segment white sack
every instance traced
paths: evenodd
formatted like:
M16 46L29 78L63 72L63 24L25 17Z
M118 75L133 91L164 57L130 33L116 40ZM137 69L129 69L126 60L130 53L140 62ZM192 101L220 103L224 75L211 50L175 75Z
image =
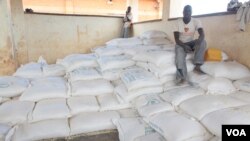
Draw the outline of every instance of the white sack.
M40 78L43 76L42 69L42 65L40 63L36 63L33 62L23 65L19 68L17 70L13 75L15 76L19 76L20 77L33 79Z
M133 106L129 103L119 103L119 102L116 97L116 96L112 94L107 94L109 95L104 95L98 96L98 100L100 104L100 111L105 111L118 110L123 109L130 108Z
M166 140L173 141L184 141L194 140L195 138L199 138L200 140L201 141L207 141L210 135L202 125L198 122L190 119L185 116L175 112L164 112L148 118L149 124L153 128L159 133L163 136L164 136Z
M56 98L67 98L68 96L68 88L65 79L61 77L45 77L47 78L38 79L31 82L31 86L23 92L22 96L19 99L19 100L24 101L37 101L45 99Z
M94 50L95 54L98 56L106 56L119 55L123 54L123 49L121 48L119 48L115 46L104 46L106 47L101 47Z
M131 109L122 109L117 111L120 115L121 118L132 118L139 117L140 116L137 110L135 109L129 108Z
M84 112L95 112L99 111L100 108L98 104L97 100L95 96L83 96L79 97L71 97L67 99L67 103L69 107L71 114L74 115Z
M101 69L101 71L105 71L115 69L120 69L135 65L135 63L131 58L131 56L127 55L118 55L120 56L116 55L118 56L101 56L101 57L97 59L97 61Z
M131 69L127 70L122 73L121 74L121 79L126 86L129 92L130 91L142 88L149 87L157 86L161 86L161 82L151 73L145 70L141 69Z
M236 81L233 83L235 87L239 89L240 90L248 92L250 92L250 77L246 78L244 78Z
M236 91L236 89L233 84L231 80L224 78L220 78L219 77L215 78L208 79L205 81L200 83L200 87L208 91L206 92L210 94L218 95L222 94L223 95L227 95L232 93Z
M5 123L11 125L13 125L25 122L29 119L26 119L31 116L31 113L35 104L34 103L34 102L15 101L13 100L14 101L9 101L4 103L1 105L0 106L0 123Z
M160 78L163 77L167 75L175 75L177 71L176 67L175 65L171 65L170 63L170 65L163 68L160 68L151 63L149 63L149 65L150 71L156 73L154 74ZM192 71L194 68L195 67L193 63L189 60L187 62L186 60L187 72L188 72Z
M186 86L188 87L184 87L172 89L167 91L160 95L161 98L166 101L171 103L172 105L177 106L182 102L188 99L192 98L196 96L203 95L205 94L205 91L202 89L198 87Z
M155 39L144 39L143 42L144 45L165 45L172 44L172 41L169 40L164 38L157 38Z
M70 112L66 103L66 99L51 99L47 100L39 101L36 105L33 111L32 115L32 119L30 119L31 122L35 122L43 120L60 119L62 119L70 117Z
M26 79L17 77L9 76L3 76L5 77L0 77L0 97L13 97L21 95L24 90L26 90L29 85L29 81Z
M68 80L72 82L80 80L90 80L101 79L102 77L100 73L94 68L88 68L83 67L76 69L68 73L67 72L67 76Z
M133 141L138 137L146 135L153 133L155 133L155 130L153 129L140 118L122 118L124 119L113 120L113 121L116 126L118 130L119 136L119 140L122 141Z
M109 70L101 72L103 77L103 79L112 81L120 79L120 75L123 70L124 69L111 69L113 70Z
M3 124L0 123L0 141L5 141L5 138L8 132L11 128L11 126Z
M159 79L162 84L172 81L176 80L176 75L166 75L159 78Z
M181 88L189 86L191 86L187 83L182 84L184 85L177 85L176 81L174 80L172 81L167 81L164 85L163 83L164 92L174 89L179 88Z
M163 92L163 88L161 86L153 87L147 87L143 88L128 92L125 85L123 84L120 85L115 88L115 93L120 103L125 103L129 102L139 96L148 94L157 93L155 94Z
M153 50L162 50L162 47L158 45L140 45L136 46L132 46L122 47L125 54L133 56L137 56L139 54L137 53Z
M202 74L202 75L196 73L192 71L191 70L188 74L189 81L195 84L200 84L200 83L205 81L212 78L211 77L211 76L206 74Z
M82 67L97 67L98 65L97 61L96 63L96 58L95 54L73 54L66 56L64 59L60 60L57 61L57 64L59 64L63 65L66 69L67 72L69 72L75 69Z
M25 141L38 140L56 138L65 137L69 136L70 130L67 119L61 119L57 120L47 120L39 122L33 123L26 123L18 126L14 135L12 139L14 141Z
M201 66L201 69L206 73L215 77L224 77L233 80L238 80L246 77L250 77L250 73L249 69L245 66L235 61L231 62L205 62L204 65Z
M250 93L248 92L240 91L238 91L229 95L230 96L237 99L244 101L250 104Z
M54 64L50 65L44 65L42 69L43 71L43 75L47 77L50 76L64 76L66 72L66 70L64 66L59 64Z
M106 43L107 46L115 46L119 47L120 46L130 46L141 45L143 44L142 40L136 37L132 37L134 38L119 38L113 39L107 42Z
M237 107L224 109L213 112L205 116L201 121L206 127L210 132L219 137L222 137L222 135L221 131L222 125L249 125L250 123L250 105L245 105L247 106L243 106Z
M119 113L118 113L115 111L109 111L105 112L99 112L83 113L73 117L70 120L71 135L86 133L97 131L106 130L116 129L115 125L112 123L112 119L118 119L120 118Z
M114 89L112 84L108 81L103 79L98 79L98 80L80 81L76 81L71 83L71 95L74 96L93 96L102 95L106 94L113 93L113 89Z
M12 100L10 98L6 98L0 97L0 106L2 103Z
M135 106L140 114L140 115L145 117L154 115L155 114L156 114L167 111L173 111L174 109L170 103L164 101L160 98L158 94L147 94L149 95L145 95L138 97L135 101Z
M157 30L148 30L150 31L146 31L139 35L141 36L138 36L142 39L147 39L162 38L168 38L168 36L165 32Z
M242 101L228 96L220 95L200 95L202 96L197 96L190 99L186 100L181 103L179 107L185 112L190 115L198 119L199 120L201 120L205 115L218 110L226 108L235 107L245 105L248 103Z

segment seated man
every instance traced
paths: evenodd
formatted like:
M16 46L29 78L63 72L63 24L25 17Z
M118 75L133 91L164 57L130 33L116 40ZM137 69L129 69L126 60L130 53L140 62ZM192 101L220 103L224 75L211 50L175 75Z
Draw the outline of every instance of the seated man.
M174 31L175 43L176 41L175 51L176 55L175 60L176 64L177 72L176 76L177 84L181 84L187 81L188 81L186 61L186 57L187 53L194 52L194 62L195 66L194 71L200 74L204 73L200 70L200 66L204 63L204 56L206 49L206 43L204 39L204 32L200 21L191 17L192 13L192 8L189 4L184 7L183 14L183 18L181 18L176 21L176 28ZM194 40L194 36L196 30L200 34L198 39Z

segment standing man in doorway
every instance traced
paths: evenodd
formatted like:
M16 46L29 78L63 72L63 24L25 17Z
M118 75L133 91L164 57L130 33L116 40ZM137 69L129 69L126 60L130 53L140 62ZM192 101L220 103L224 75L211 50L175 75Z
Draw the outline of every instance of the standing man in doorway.
M201 71L200 67L204 62L204 56L206 49L206 41L204 40L205 34L204 36L204 31L202 27L201 22L197 19L192 18L192 8L189 4L184 7L183 14L183 18L178 19L176 22L176 28L174 31L174 36L176 44L175 49L176 57L175 55L176 69L177 67L176 78L177 84L180 85L186 82L188 82L187 70L186 61L186 57L187 53L195 52L194 53L194 62L193 62L195 66L194 70L196 73L203 74L202 69ZM199 38L194 40L194 35L197 30L199 34Z
M132 20L133 16L132 18L131 7L129 6L128 5L127 10L125 16L123 20L124 26L123 24L122 38L126 38L130 37L131 32L132 28Z

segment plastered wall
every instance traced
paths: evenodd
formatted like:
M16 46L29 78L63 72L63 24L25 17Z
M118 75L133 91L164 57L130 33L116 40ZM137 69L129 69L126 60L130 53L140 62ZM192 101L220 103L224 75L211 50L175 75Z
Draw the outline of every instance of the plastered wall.
M67 55L74 53L88 53L93 48L102 45L107 41L120 36L122 19L121 18L101 17L90 17L78 16L74 17L70 16L41 15L40 15L32 14L25 14L26 28L26 35L28 50L28 61L36 61L41 54L49 63L55 63L56 59L65 57Z
M248 24L245 32L240 31L238 27L239 23L236 20L236 15L234 14L232 15L223 15L199 18L201 21L203 25L205 32L206 39L208 44L208 47L212 47L221 49L227 53L230 57L230 58L248 66L250 68L250 33L250 25ZM134 36L136 36L144 32L145 31L154 29L159 30L165 31L170 37L173 41L173 28L174 21L168 21L169 11L169 4L170 6L169 0L164 0L164 4L163 17L162 21L156 22L145 23L137 24L134 25Z
M12 74L15 70L15 65L16 67L15 61L13 55L11 34L9 20L10 20L9 18L7 6L7 1L0 0L0 24L1 28L0 37L0 76L4 75L8 75Z
M12 17L14 22L13 26L15 40L17 61L19 65L24 64L28 62L35 61L41 56L42 56L46 59L48 63L55 63L57 59L63 58L67 55L74 53L86 53L90 52L91 48L99 46L104 44L105 42L114 38L120 37L120 33L122 28L122 17L109 17L87 16L78 16L56 15L27 14L23 14L23 8L21 0L11 0L11 5Z

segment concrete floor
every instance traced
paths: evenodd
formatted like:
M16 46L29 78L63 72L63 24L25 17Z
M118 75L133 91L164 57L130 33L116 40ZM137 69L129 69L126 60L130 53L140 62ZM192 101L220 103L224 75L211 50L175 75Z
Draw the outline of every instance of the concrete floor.
M66 138L61 139L57 139L41 140L42 141L119 141L118 133L117 130L113 130L111 131L105 131L92 133L85 135L80 135L72 137L65 139Z

